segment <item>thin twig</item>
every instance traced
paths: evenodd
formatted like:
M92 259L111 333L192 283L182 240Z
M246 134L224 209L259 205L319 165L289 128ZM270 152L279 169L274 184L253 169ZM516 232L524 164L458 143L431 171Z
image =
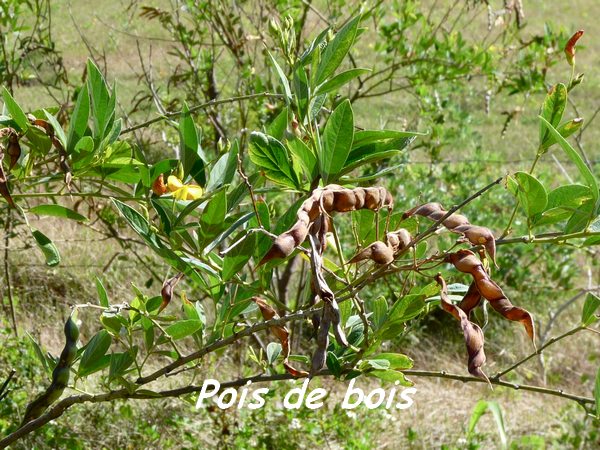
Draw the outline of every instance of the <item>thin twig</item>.
M499 372L497 374L490 378L490 380L499 380L503 376L514 370L518 367L532 358L542 353L542 351L551 345L586 328L580 325L568 331L557 337L549 339L546 343L541 346L534 352L530 354L524 358L518 361L506 369Z
M233 97L225 99L215 99L189 108L189 113L191 113L218 105L238 102L241 101L263 98L283 98L284 94L278 94L266 92L251 94ZM184 113L181 111L177 111L173 112L169 112L160 116L130 127L123 129L120 134L123 135L139 129L147 127L155 123L171 118L178 117Z

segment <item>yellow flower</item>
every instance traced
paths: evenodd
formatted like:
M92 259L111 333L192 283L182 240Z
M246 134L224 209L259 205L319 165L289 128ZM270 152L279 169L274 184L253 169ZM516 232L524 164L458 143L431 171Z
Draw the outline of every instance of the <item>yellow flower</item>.
M187 185L183 184L181 180L172 174L167 180L167 186L168 190L172 193L174 198L178 200L195 200L201 198L203 194L203 190L200 186L194 185Z

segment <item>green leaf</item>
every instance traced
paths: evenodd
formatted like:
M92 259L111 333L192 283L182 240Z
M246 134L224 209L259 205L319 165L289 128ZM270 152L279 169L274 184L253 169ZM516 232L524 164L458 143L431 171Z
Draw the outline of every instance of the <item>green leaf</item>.
M565 139L581 129L583 125L584 121L582 118L576 118L564 123L557 128L557 130ZM556 143L556 139L552 136L548 134L545 138L545 140L542 145L542 150L547 150L551 146Z
M16 102L8 90L4 86L2 89L2 95L5 107L19 129L18 131L25 132L29 127L29 121L27 117L21 108Z
M468 438L471 439L475 430L475 427L480 419L487 410L491 412L496 422L501 443L502 448L507 448L507 438L503 420L503 414L497 402L491 401L480 400L476 405L474 409L470 420L468 432Z
M341 171L345 164L352 146L354 133L354 121L352 108L349 100L345 100L337 106L329 118L326 124L323 132L321 146L322 144L321 154L319 154L319 162L321 175L325 183L332 182L337 174Z
M292 96L290 87L289 82L284 72L271 53L267 51L268 54L279 78L283 86L286 103L288 106L292 100Z
M93 135L96 142L100 142L105 136L106 131L111 125L111 123L114 118L114 112L115 101L114 96L112 98L102 74L92 60L88 60L87 64L88 90L90 98L90 103L94 128L93 129Z
M411 386L414 384L407 379L403 373L399 371L388 369L390 370L374 370L367 373L367 375L371 377L375 377L387 382L391 382L395 383L397 380L401 386Z
M81 88L78 94L76 104L70 119L69 127L67 137L67 151L70 155L75 149L75 147L85 135L88 125L90 107L90 103L87 86L85 83Z
M388 305L386 300L384 296L380 296L371 301L370 308L373 314L371 318L372 323L376 330L380 328L383 324L386 318L388 309Z
M288 115L289 111L288 107L284 107L282 110L273 120L267 127L267 134L275 138L275 139L282 140L288 125Z
M582 317L581 322L582 326L586 327L597 321L598 319L595 315L596 311L600 306L600 298L594 294L588 291L582 312Z
M405 140L399 142L410 142L415 138L419 136L425 136L426 133L408 131L384 130L360 130L355 133L354 138L353 147L352 145L353 150L369 144L390 142L388 141Z
M96 284L96 287L100 305L106 308L110 306L107 292L103 284L102 280L98 277L97 276L95 280Z
M570 218L574 214L575 210L581 206L585 201L590 199L591 195L589 187L578 184L560 186L548 194L548 203L545 211L541 214L534 217L533 221L536 226L553 224Z
M165 329L166 333L174 340L178 340L186 337L191 335L202 328L202 321L193 319L189 319L187 320L182 320L178 322L171 325Z
M228 252L223 261L222 278L224 282L229 280L239 272L247 263L254 252L256 243L256 236L250 235L251 236L246 236L243 242L235 247L229 252ZM241 238L242 234L241 233L231 242L237 242L237 240Z
M545 210L548 202L548 195L543 185L535 177L524 172L515 172L514 177L509 177L508 186L510 191L517 197L527 216L531 218L536 214L540 213Z
M203 211L200 217L200 223L202 231L205 236L214 236L221 231L224 225L224 222L227 211L227 196L225 190L221 190L210 199Z
M371 71L370 69L360 68L355 68L344 71L333 77L330 80L326 81L316 88L315 94L324 94L333 91L337 90L341 87L346 84L353 79Z
M600 208L600 196L598 184L593 174L581 157L573 148L545 118L540 116L540 120L549 130L551 135L555 138L563 150L576 166L585 181L585 184L590 188L594 206L594 213L598 212Z
M405 355L397 353L382 353L374 356L373 359L383 360L387 360L389 363L389 369L398 370L409 369L413 367L413 363L412 359Z
M26 335L29 341L33 348L35 354L42 364L44 368L45 371L49 373L50 371L47 359L44 355L44 353L41 348L40 346L32 336L27 332L26 331Z
M337 356L332 352L327 352L326 361L326 365L327 367L334 377L339 378L341 374L342 370L342 367L340 362Z
M63 149L66 149L66 137L64 131L61 126L57 120L54 116L44 109L43 111L46 116L47 120L53 128L55 135L59 141L62 145Z
M125 352L119 353L114 353L110 355L110 359L109 378L111 380L119 377L123 375L128 368L132 365L135 359L129 351Z
M584 230L587 226L593 216L594 204L591 198L583 202L579 207L575 209L565 227L564 232L568 234Z
M312 182L318 174L317 163L317 159L314 153L301 139L293 138L287 142L288 148L295 159L299 162L307 177Z
M267 359L267 361L270 365L274 363L277 359L281 353L282 349L282 347L280 343L272 342L267 345L266 353Z
M141 214L131 207L120 201L112 198L113 203L132 228L139 234L145 237L149 236L150 231L150 227L148 222Z
M540 112L541 117L551 124L553 127L557 128L561 122L567 101L567 89L565 85L559 82L558 84L551 88L551 89L546 96ZM542 147L548 133L544 125L540 123L540 144Z
M204 187L206 184L206 179L204 163L202 156L202 152L200 148L200 140L198 132L186 102L184 104L179 123L180 145L180 157L184 170L185 176L190 175L199 185Z
M29 212L33 214L48 216L59 217L73 220L81 222L84 222L88 220L86 217L70 209L60 205L56 204L48 204L42 205L35 206L29 209Z
M78 376L83 376L88 375L93 372L102 368L98 366L98 362L102 360L110 346L112 341L110 334L105 330L100 330L96 335L95 334L86 346L82 356L78 370ZM106 364L110 363L110 357Z
M31 231L34 238L38 246L44 254L47 266L55 266L59 264L61 260L61 258L58 250L54 243L45 235L39 230L32 229Z
M333 74L340 65L346 56L354 41L356 36L361 16L359 15L346 23L329 43L322 54L320 62L317 69L316 78L316 85L320 85L329 77Z
M361 132L357 132L354 137L355 141L352 149L349 154L341 174L345 174L359 167L369 163L373 163L396 156L414 140L416 136L408 136L385 139L380 139L374 140L363 138L363 143L357 146L356 140Z
M239 149L239 144L236 138L227 153L221 156L212 168L208 177L208 182L206 186L206 191L211 192L226 184L230 184L233 180L237 166L237 157Z
M249 146L249 155L252 162L259 167L263 169L266 177L279 184L294 188L299 188L299 181L292 167L287 150L280 141L272 137L259 132L253 132L250 137Z
M309 90L309 83L305 68L301 65L294 71L293 80L295 99L297 105L298 117L298 122L303 123L308 113L308 109L310 97Z
M424 300L425 296L421 294L409 294L397 301L388 312L386 320L377 332L378 338L383 340L392 338L398 335L403 330L405 322L414 318L419 315L425 306Z

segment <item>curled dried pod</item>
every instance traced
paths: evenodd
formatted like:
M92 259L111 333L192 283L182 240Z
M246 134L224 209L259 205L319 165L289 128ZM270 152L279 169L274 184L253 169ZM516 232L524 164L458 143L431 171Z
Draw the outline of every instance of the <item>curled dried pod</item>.
M290 255L293 251L296 246L295 241L293 236L287 232L277 237L275 241L265 256L261 260L257 266L260 266L271 260L275 259L284 258Z
M365 204L366 193L364 188L355 188L353 191L355 199L355 210L359 210L364 208Z
M325 189L321 193L319 197L319 203L321 210L328 213L334 211L334 198L335 196L333 191Z
M445 281L439 273L435 278L441 288L440 296L441 300L441 305L443 309L454 317L460 322L468 354L468 371L473 375L489 381L487 377L481 368L486 360L484 349L484 337L483 332L479 326L468 319L468 315L459 307L453 304L448 296L447 286Z
M317 346L311 360L311 369L310 367L309 377L313 376L321 370L325 366L327 349L329 342L329 330L331 323L331 318L330 314L326 313L326 309L324 307L317 334Z
M434 216L440 216L434 220L438 220L444 215L443 208L441 204L436 202L431 202L421 205L417 206L407 211L403 214L403 218L405 219L414 215L419 215L430 218Z
M341 316L340 312L339 307L335 299L332 299L331 302L327 302L324 307L328 309L328 313L331 318L331 322L334 335L338 344L344 347L348 347L349 345L341 324Z
M494 236L488 228L474 225L463 225L453 229L453 231L463 234L466 239L473 245L483 245L493 262L495 263L496 245Z
M478 259L474 253L469 250L460 250L457 252L449 255L447 258L459 271L470 274L472 276L478 291L490 304L495 310L508 320L520 322L524 327L532 342L535 342L535 328L532 316L529 312L522 308L514 306L506 296L500 286L490 278L483 265Z
M284 367L288 373L295 377L304 377L308 375L308 372L294 368L289 362L290 348L290 334L288 329L283 325L275 325L270 327L270 331L276 336L282 346L283 364ZM253 297L252 300L257 304L264 320L271 320L279 317L276 311L264 300L258 297Z
M11 207L16 208L16 206L12 198L8 185L7 178L4 171L2 163L4 157L3 148L0 144L0 194L7 202Z
M472 282L469 287L467 292L459 304L459 308L463 310L470 319L471 312L477 307L481 304L482 297L478 290L475 282Z
M294 244L298 245L303 242L306 238L308 233L308 225L302 221L298 221L287 233L293 238Z

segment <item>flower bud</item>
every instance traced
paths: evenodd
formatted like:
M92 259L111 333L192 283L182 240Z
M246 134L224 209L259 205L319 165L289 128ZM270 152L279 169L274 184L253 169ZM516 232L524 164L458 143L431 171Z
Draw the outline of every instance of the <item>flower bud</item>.
M570 38L565 47L564 51L569 65L573 66L575 63L575 55L576 47L575 49L576 44L583 34L585 30L579 30Z

